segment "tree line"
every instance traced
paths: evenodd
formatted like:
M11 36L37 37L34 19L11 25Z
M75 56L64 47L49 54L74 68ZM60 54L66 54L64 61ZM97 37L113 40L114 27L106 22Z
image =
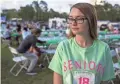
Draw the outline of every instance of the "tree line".
M60 13L56 11L55 11L51 8L52 9L48 10L48 4L44 1L40 1L40 3L36 1L34 1L30 4L28 4L24 7L20 7L20 9L18 10L14 9L4 10L6 9L2 10L3 12L2 11L1 16L6 16L7 20L10 20L12 18L21 18L26 21L48 21L49 18L59 17L62 18L66 18L67 20L68 14L66 12ZM116 21L120 21L120 6L119 4L115 4L113 5L107 2L104 2L104 5L95 5L96 10L97 14L98 21L99 20L105 20Z

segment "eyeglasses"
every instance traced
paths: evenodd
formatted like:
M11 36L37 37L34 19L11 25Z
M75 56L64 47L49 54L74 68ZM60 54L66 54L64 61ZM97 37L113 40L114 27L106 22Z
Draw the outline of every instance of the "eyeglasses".
M78 18L74 19L72 18L68 18L67 22L68 24L72 24L74 22L78 24L81 24L85 22L83 21L88 19L86 18Z

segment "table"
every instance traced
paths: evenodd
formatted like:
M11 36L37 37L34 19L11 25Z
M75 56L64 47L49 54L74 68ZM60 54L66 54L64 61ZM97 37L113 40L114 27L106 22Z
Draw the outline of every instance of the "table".
M12 33L11 36L13 37L20 36L22 34L16 33Z
M67 37L39 37L38 40L45 41L46 41L46 44L43 45L47 45L47 46L51 44L57 44L63 40L67 39L65 38ZM38 43L36 44L40 46L42 44Z
M108 39L112 40L116 39L120 40L120 34L113 34L111 35L99 35L99 37L97 37L101 40L102 39Z

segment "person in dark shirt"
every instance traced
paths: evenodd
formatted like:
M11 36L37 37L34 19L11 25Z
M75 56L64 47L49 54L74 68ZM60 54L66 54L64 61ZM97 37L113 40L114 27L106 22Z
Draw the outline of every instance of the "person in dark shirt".
M41 33L41 30L39 29L32 29L32 34L27 36L21 43L17 49L17 50L19 53L23 53L24 56L28 58L28 61L29 59L31 63L30 64L28 68L27 73L28 75L30 72L30 75L35 66L38 60L38 58L37 53L39 52L35 51L36 47L37 49L36 44L37 42L42 43L46 43L43 41L41 41L36 38L39 37ZM31 51L31 47L33 49L34 48L34 51ZM26 62L26 65L28 65L28 62Z
M15 39L17 43L18 46L20 43L21 30L21 25L19 24L17 24L17 29L16 30L19 35L16 36Z

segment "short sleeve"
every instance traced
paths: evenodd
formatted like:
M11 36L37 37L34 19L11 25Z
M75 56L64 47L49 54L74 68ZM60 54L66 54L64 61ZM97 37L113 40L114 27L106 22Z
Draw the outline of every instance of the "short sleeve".
M55 53L49 65L49 69L50 69L59 74L62 75L62 57L61 59L62 55L62 52L63 54L62 49L62 45L63 47L62 43L60 43L57 48Z
M109 46L107 45L105 53L105 59L106 57L105 61L106 60L105 64L106 62L104 69L103 78L102 76L102 81L105 81L110 80L116 77L115 76L113 65L112 56L111 55Z

